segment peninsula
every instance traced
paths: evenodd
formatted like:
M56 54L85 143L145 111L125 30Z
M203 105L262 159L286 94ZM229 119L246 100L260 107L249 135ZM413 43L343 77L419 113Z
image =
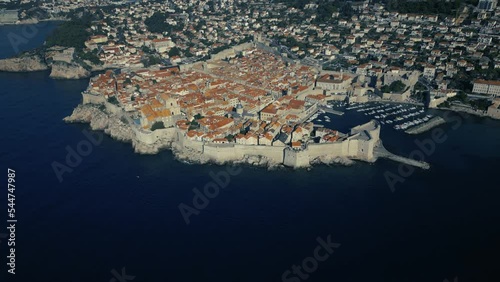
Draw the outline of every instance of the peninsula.
M88 89L83 94L83 103L67 121L89 121L93 127L104 129L116 138L131 141L138 152L154 153L163 148L170 147L181 155L189 151L199 156L186 159L213 159L225 161L224 154L231 150L236 159L251 155L291 166L304 166L321 159L313 153L317 146L347 144L329 157L344 162L349 159L375 160L379 155L388 156L379 139L380 123L411 134L419 134L446 121L425 113L423 106L465 112L485 117L500 118L500 61L498 55L498 9L496 0L445 2L433 0L429 2L402 1L400 5L393 5L393 1L360 1L352 2L319 0L312 4L305 1L168 1L53 1L18 1L6 6L5 21L12 21L17 9L19 19L31 19L35 13L39 19L66 19L47 40L41 51L28 53L15 58L0 61L0 71L35 71L51 69L51 77L65 79L90 77L95 70L107 71L92 78ZM406 109L391 108L390 114L374 106L365 115L371 115L377 120L343 133L313 124L310 118L318 109L335 113L327 104L331 101L362 103L372 101L414 105L417 112L406 113ZM253 152L256 147L263 151L280 152L275 155ZM296 165L283 156L296 155ZM211 154L213 145L222 151ZM253 148L249 153L239 148Z
M343 133L336 130L317 126L308 120L329 100L338 99L337 95L327 95L324 89L349 81L352 77L342 74L324 73L313 67L295 63L274 53L264 44L257 41L235 46L212 56L210 60L168 68L154 68L130 70L110 71L92 78L87 90L82 93L83 101L65 121L70 122L88 122L94 130L103 130L116 139L131 142L138 153L153 154L163 149L171 149L179 159L200 163L212 162L219 163L247 163L272 167L283 165L296 168L308 167L317 163L329 164L334 163L348 164L355 160L374 162L379 157L386 157L391 154L384 150L384 154L377 154L382 146L380 138L380 124L374 120L352 128L350 132ZM427 164L408 160L408 164L428 168Z

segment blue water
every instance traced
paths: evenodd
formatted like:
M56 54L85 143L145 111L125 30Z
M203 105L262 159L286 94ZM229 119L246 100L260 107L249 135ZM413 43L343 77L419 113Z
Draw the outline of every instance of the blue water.
M6 274L7 241L0 243L0 281L109 281L114 278L112 270L126 269L126 274L135 276L134 281L280 281L284 272L313 254L317 236L325 239L329 235L341 245L306 281L441 281L458 277L459 281L499 281L498 269L500 245L500 195L496 178L500 159L500 122L468 116L456 130L452 123L442 126L448 137L426 160L433 164L430 171L417 170L392 192L383 176L386 171L398 172L398 164L388 161L380 161L373 165L360 162L350 167L336 166L319 166L310 171L285 169L271 172L261 168L241 167L241 173L230 178L230 184L186 225L178 209L180 203L192 204L193 188L201 188L210 181L210 172L219 173L227 167L212 165L190 165L176 161L168 150L152 157L134 154L131 145L115 141L107 137L70 173L65 173L61 184L51 166L54 161L65 163L66 145L75 148L85 137L82 132L89 127L83 124L66 124L62 121L81 100L80 92L86 88L89 80L59 81L49 79L48 72L22 74L0 73L1 172L11 168L16 170L16 208L18 221L16 233L16 276ZM407 155L416 148L415 137L384 129L382 135L387 148ZM6 219L6 191L1 189L1 221ZM3 58L13 54L2 36L0 52ZM355 116L338 122L339 128L357 120ZM30 41L31 47L40 46L44 35ZM416 137L420 140L430 137L428 133ZM6 172L0 181L6 183Z

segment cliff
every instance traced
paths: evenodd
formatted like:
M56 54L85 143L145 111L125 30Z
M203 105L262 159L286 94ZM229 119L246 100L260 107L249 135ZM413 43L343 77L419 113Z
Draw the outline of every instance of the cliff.
M0 71L11 72L27 72L42 71L51 69L50 77L54 79L81 79L90 77L92 71L101 71L107 68L102 65L95 65L89 62L82 62L74 54L74 48L56 47L49 48L38 53L34 51L22 54L17 57L0 60Z
M51 69L50 77L56 79L79 79L86 78L90 77L91 73L81 65L74 63L69 64L64 62L56 62L51 65L52 71Z
M99 106L87 104L88 105L80 105L76 107L71 115L63 119L66 123L89 123L92 130L98 130L102 131L116 140L124 142L132 143L136 153L145 154L156 154L163 149L171 147L171 142L164 140L160 140L153 144L146 144L141 142L136 139L135 134L131 127L126 122L126 120L117 115L107 112L104 106Z
M49 69L49 68L41 56L33 54L34 55L25 55L20 57L4 59L0 60L0 71L9 72L26 72L43 71Z

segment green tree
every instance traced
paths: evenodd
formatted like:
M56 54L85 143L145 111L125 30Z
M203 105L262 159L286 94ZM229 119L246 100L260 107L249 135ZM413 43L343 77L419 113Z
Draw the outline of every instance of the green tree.
M161 121L157 122L155 122L151 127L151 131L154 131L158 129L164 129L165 127L163 122Z
M387 85L383 86L380 90L384 93L399 93L406 89L406 85L400 81L398 81L400 80L392 82L389 86Z
M176 31L180 31L184 28L183 24L171 25L167 24L166 21L169 16L169 13L155 12L151 17L147 18L144 22L150 32L157 33L162 33L166 32L170 33Z
M178 56L182 55L181 54L180 49L178 47L174 47L170 49L168 53L169 57Z
M73 20L64 23L59 26L52 34L47 37L46 44L47 47L57 46L70 47L74 47L80 49L85 48L85 42L91 34L87 30L90 26L90 21L82 20Z
M117 105L119 105L119 102L115 96L112 96L108 98L107 101L112 104Z

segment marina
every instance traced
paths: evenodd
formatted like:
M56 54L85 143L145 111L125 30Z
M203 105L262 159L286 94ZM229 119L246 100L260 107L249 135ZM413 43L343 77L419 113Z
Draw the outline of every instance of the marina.
M423 106L408 104L392 104L376 102L359 104L356 103L348 104L344 102L334 102L325 107L323 107L320 113L328 112L331 113L332 111L339 112L343 111L360 113L368 118L378 120L383 126L389 126L398 131L407 131L417 126L425 125L436 116L426 113L426 112ZM321 120L315 120L321 122L331 122L331 119L327 115L323 116L317 115L315 119L321 116Z

